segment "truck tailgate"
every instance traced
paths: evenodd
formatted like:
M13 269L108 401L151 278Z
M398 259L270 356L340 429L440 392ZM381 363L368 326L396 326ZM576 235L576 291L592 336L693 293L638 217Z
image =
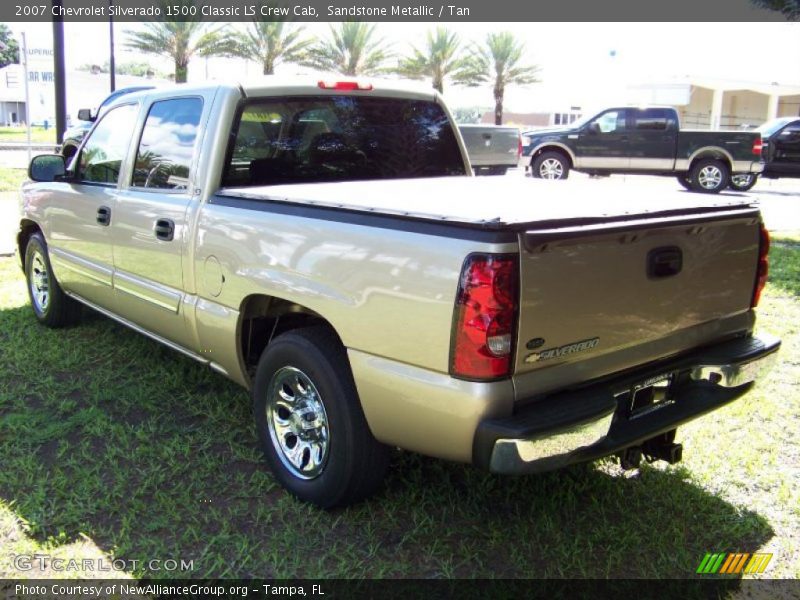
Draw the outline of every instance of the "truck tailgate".
M519 130L515 128L502 128L461 126L460 131L464 140L472 166L477 167L490 165L495 166L501 165L516 166L518 158L518 149L520 137Z
M519 388L527 393L568 385L649 362L703 343L703 335L695 335L698 325L717 339L733 321L742 322L749 312L756 274L760 219L756 209L744 208L692 215L616 220L597 225L532 229L520 234L520 307L515 376ZM594 360L594 367L583 366ZM658 342L669 338L669 344Z

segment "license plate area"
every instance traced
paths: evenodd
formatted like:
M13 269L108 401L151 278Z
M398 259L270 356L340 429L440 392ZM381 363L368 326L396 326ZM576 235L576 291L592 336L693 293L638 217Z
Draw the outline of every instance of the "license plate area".
M668 373L649 378L632 385L629 389L616 394L620 413L629 419L636 419L674 403L675 399L672 393L675 378L674 373Z

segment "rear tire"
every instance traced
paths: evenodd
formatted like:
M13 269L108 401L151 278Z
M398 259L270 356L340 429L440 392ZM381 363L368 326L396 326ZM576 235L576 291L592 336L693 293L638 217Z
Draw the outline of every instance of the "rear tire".
M325 327L312 327L285 333L277 337L266 349L259 360L252 390L252 397L257 434L267 461L278 481L291 493L300 499L323 508L350 505L374 493L382 483L388 465L389 449L374 438L366 422L344 348L333 332Z
M38 321L48 327L57 328L73 324L80 319L81 305L64 293L54 275L49 259L46 243L41 233L37 232L30 237L25 249L25 271L28 293L34 313Z
M736 191L743 192L750 191L758 181L758 174L745 173L743 174L736 174L731 176L730 181L729 188Z
M568 160L561 153L553 151L546 151L535 158L532 163L532 176L536 178L563 180L568 178L570 168Z
M701 193L718 193L727 187L730 181L730 173L726 164L719 160L710 158L698 160L690 171L690 175L692 190Z

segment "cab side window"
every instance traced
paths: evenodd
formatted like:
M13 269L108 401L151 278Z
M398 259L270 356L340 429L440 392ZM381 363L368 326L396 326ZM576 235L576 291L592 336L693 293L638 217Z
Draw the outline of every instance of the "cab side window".
M665 131L673 128L674 118L669 110L663 109L649 109L645 110L634 112L634 129L641 131Z
M177 190L184 190L188 188L189 177L203 106L202 98L179 98L154 102L148 113L137 152L132 181L132 185L136 187Z
M795 142L800 141L800 124L796 125L791 125L785 129L781 132L780 136L784 141L788 141Z
M106 113L95 127L83 146L77 165L77 179L83 182L116 185L118 181L122 164L127 154L131 139L133 135L138 111L138 106L134 104L127 104L112 109Z
M626 128L626 111L622 110L612 110L604 113L592 121L590 127L599 133L603 134L623 132Z

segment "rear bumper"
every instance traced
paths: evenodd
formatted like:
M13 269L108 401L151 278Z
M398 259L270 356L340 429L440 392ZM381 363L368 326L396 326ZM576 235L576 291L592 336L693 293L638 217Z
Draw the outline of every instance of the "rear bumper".
M473 462L496 473L514 474L536 473L610 455L674 429L679 425L723 406L749 391L754 381L767 372L774 361L780 342L777 338L746 337L694 351L579 390L556 394L527 405L510 417L484 420L479 423L473 443ZM667 402L631 413L631 403L634 392L665 376L671 376Z
M765 163L761 161L750 161L747 160L743 161L733 161L731 168L732 173L736 174L739 173L749 173L760 174L764 169Z

